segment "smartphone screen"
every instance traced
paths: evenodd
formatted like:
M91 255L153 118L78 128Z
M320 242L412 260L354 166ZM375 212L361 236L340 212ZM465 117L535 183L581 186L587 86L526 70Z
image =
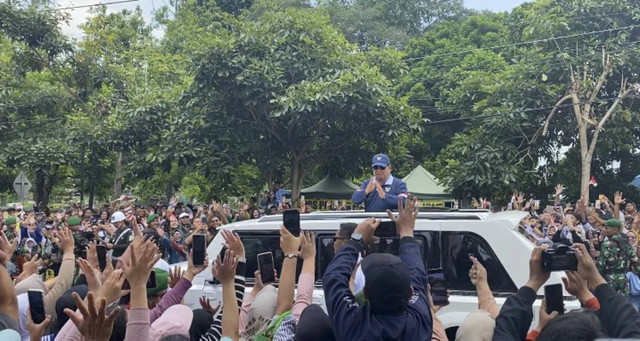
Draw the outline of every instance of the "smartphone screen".
M444 272L442 268L436 269L429 269L428 274L429 283L431 287L431 295L433 300L433 304L439 306L444 306L449 305L449 303Z
M376 230L375 229L374 235L378 237L396 237L397 235L396 225L395 222L391 221L383 221L383 223L382 221Z
M554 311L557 311L560 315L564 314L564 306L562 292L562 284L554 284L552 285L546 285L544 288L545 292L546 308L546 312L549 314Z
M193 264L197 266L205 265L206 242L205 235L197 234L193 236L192 244L193 246Z
M257 259L262 283L266 284L271 283L275 281L274 269L274 265L273 254L270 252L266 252L257 255Z
M106 246L104 245L97 245L96 247L99 265L101 272L102 270L103 272L106 267Z
M286 229L293 235L297 237L300 235L300 212L297 210L287 210L283 212L283 224Z
M28 295L29 307L31 314L32 319L35 324L40 324L45 320L44 295L42 290L28 290Z
M150 273L149 279L148 279L146 287L149 288L156 288L157 284L156 279L156 274L154 270L153 269Z

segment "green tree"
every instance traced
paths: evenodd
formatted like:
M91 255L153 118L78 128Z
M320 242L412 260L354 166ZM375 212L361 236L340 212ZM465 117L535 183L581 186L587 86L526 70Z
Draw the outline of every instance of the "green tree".
M224 114L223 118L229 125L242 124L244 141L251 141L258 153L252 155L254 159L263 158L267 151L277 152L276 156L287 160L293 199L297 200L306 175L319 165L363 144L372 143L380 147L387 141L380 136L390 137L416 124L415 113L406 103L391 96L392 85L378 70L367 63L366 56L360 53L330 26L327 17L310 10L289 9L283 12L266 12L255 20L239 20L227 18L229 30L220 35L218 42L199 62L194 86L199 90L191 95L199 99L199 106L212 108L212 115Z

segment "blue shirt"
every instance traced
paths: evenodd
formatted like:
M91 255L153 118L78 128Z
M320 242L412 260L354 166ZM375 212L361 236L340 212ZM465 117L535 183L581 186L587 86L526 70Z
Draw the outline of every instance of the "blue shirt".
M388 209L393 210L397 209L397 202L399 195L406 199L408 192L406 184L400 179L390 176L382 187L385 192L385 198L383 199L379 197L377 190L374 190L366 196L365 190L371 180L371 179L365 180L358 190L354 192L351 199L354 204L358 205L364 202L366 212L383 212Z

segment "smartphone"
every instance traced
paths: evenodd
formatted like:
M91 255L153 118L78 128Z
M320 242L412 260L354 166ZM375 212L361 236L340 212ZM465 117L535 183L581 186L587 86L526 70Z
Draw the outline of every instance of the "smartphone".
M601 202L599 199L595 201L595 208L597 209L601 209Z
M428 277L429 283L431 287L431 295L433 300L433 304L439 306L444 306L449 305L449 303L444 272L442 268L436 269L430 269L428 272Z
M30 289L32 290L28 290L28 295L29 307L31 314L32 319L35 324L39 324L43 322L46 318L45 314L44 301L44 294L42 290Z
M374 236L381 237L396 237L397 235L396 225L395 222L391 221L382 221L374 233Z
M546 312L549 314L554 311L557 311L559 315L564 315L564 306L562 292L562 284L554 284L552 285L546 285L544 288L545 294L546 308Z
M274 272L275 272L273 254L270 252L264 252L266 253L261 253L257 255L258 266L260 273L262 283L266 284L268 283L272 283L275 281L275 277Z
M105 245L97 245L96 247L99 265L101 272L102 270L103 272L106 267L106 254L107 250Z
M150 273L149 279L148 279L146 287L149 288L155 288L157 287L156 276L155 270L152 270Z
M193 236L192 244L193 250L193 264L197 266L205 265L206 243L206 236L202 234L197 234Z
M149 277L147 282L146 285L147 288L156 288L157 285L156 276L155 270L152 270ZM130 290L131 288L129 282L125 279L121 288L121 290Z
M289 210L285 210L283 213L283 224L286 229L293 235L297 237L300 235L300 211L293 209Z

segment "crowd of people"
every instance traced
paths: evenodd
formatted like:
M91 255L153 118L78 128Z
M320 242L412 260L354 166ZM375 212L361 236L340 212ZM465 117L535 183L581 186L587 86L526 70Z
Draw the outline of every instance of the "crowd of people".
M289 208L283 199L265 202L272 194L267 192L264 199L240 204L234 211L228 204L188 205L172 202L166 205L140 206L127 204L95 211L74 205L55 213L7 211L0 226L0 317L0 340L413 340L447 340L446 330L436 314L441 307L433 304L425 261L413 233L418 212L417 202L402 195L395 197L398 213L386 212L395 223L399 241L398 255L366 252L381 221L369 218L358 224L341 224L334 238L335 253L322 278L326 309L312 303L316 272L316 244L314 234L305 230L297 237L284 227L280 228L280 246L284 259L276 283L262 283L259 270L254 273L255 285L245 296L246 257L240 236L219 227L231 222L258 218L264 214L278 213ZM529 212L518 229L536 245L529 261L530 280L499 309L488 283L487 272L477 259L470 257L469 277L478 294L478 311L469 314L457 331L455 340L593 340L599 337L640 338L640 266L637 237L640 232L640 216L634 204L624 200L622 193L615 193L613 202L601 197L599 207L590 207L581 199L574 205L562 203L563 186L557 186L554 203L541 210L533 199L525 200L522 194L514 193L510 208ZM543 250L563 244L572 249L577 260L577 271L568 271L564 280L565 290L579 299L584 309L561 315L541 309L537 327L529 332L533 316L531 308L539 290L550 276L541 265ZM211 275L222 287L222 304L214 307L205 296L200 299L201 309L193 310L181 303L196 276L207 269L210 263ZM211 263L206 259L204 266L194 264L190 246L194 235L202 234L210 241L221 232L226 251ZM29 306L28 290L42 290L46 317L41 323L34 323ZM103 267L98 260L98 247L106 247L108 260ZM170 265L187 261L186 272ZM152 271L155 285L146 286ZM377 195L384 200L385 192L377 189ZM296 275L299 259L303 265ZM366 183L361 190L368 196ZM568 330L567 324L580 326Z

